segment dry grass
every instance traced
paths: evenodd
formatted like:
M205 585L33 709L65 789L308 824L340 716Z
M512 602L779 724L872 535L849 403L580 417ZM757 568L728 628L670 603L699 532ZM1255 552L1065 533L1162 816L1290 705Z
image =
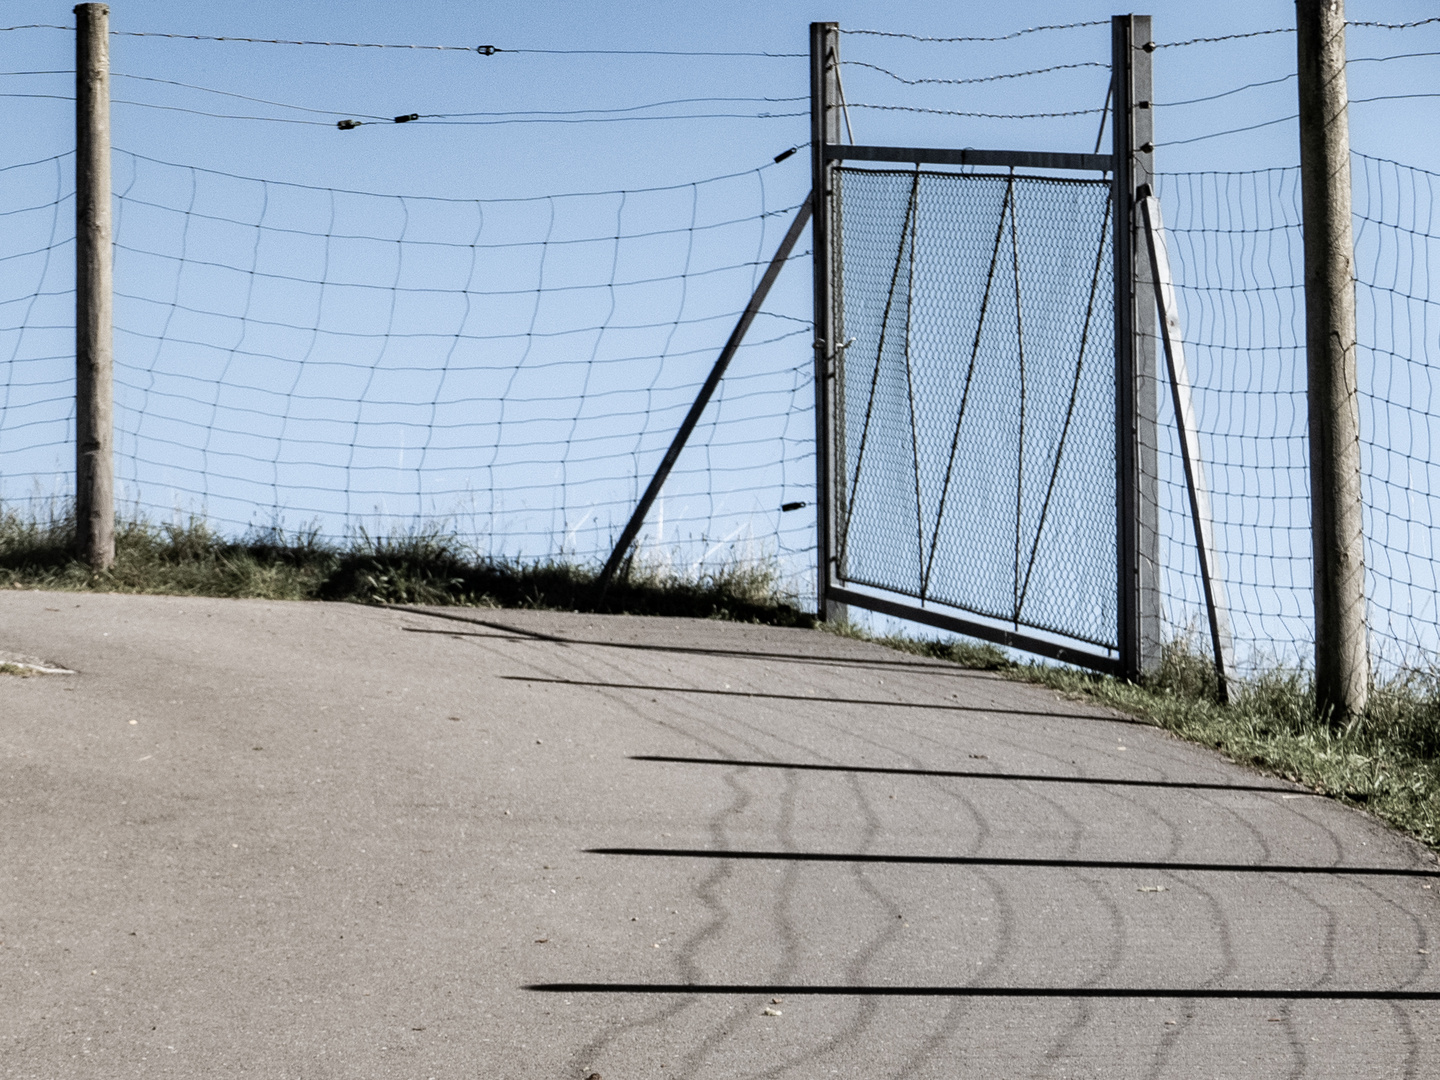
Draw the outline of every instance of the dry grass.
M74 518L64 511L33 519L0 509L0 587L298 600L315 599L352 602L519 607L718 618L783 625L811 626L815 620L780 588L778 574L770 564L735 562L688 577L657 567L637 566L603 590L597 585L595 568L557 561L499 561L480 558L438 526L374 537L361 531L343 546L325 542L315 533L258 532L237 540L222 537L197 518L181 524L158 524L132 519L117 524L115 567L99 575L74 557Z

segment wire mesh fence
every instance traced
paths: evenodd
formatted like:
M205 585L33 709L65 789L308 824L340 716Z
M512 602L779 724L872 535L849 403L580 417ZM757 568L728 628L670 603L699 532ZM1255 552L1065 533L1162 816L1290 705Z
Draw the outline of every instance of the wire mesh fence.
M1229 598L1239 664L1296 660L1311 647L1312 621L1303 270L1298 169L1273 169L1250 172L1161 174L1157 188L1164 211L1205 466L1210 484L1219 567ZM1204 609L1175 420L1168 393L1158 386L1162 592L1169 635L1183 634L1204 622Z
M326 538L423 526L452 530L487 558L603 560L797 208L772 198L763 169L672 188L492 201L390 196L243 177L116 152L116 479L122 504L152 519L197 513L223 530L316 530ZM760 317L672 478L642 541L642 554L687 573L726 560L778 560L802 588L810 530L802 513L782 514L781 504L813 500L809 320L783 294ZM68 346L44 336L31 308L11 346L36 353L9 370L0 482L5 501L67 494L73 432L73 381L67 381ZM66 249L43 240L29 250L35 285L15 279L13 308L63 296L44 294L45 264ZM32 233L53 227L67 194L63 176L48 200L34 201ZM73 327L73 306L52 322Z
M74 336L74 154L66 154L0 168L0 503L28 512L55 493L56 486L73 488Z
M836 294L840 354L836 379L837 458L843 462L837 544L840 578L1113 648L1116 644L1116 560L1114 340L1109 183L1101 181L841 167L836 186L840 279Z
M1304 662L1314 641L1302 242L1298 167L1248 172L1167 174L1160 178L1178 276L1187 349L1195 360L1196 401L1214 493L1217 540L1240 643L1249 663ZM1440 408L1434 381L1440 315L1430 269L1440 257L1440 236L1434 216L1436 174L1356 153L1352 165L1355 214L1358 357L1367 574L1372 650L1381 671L1432 666L1440 648L1435 529L1440 523L1440 487L1433 449L1440 444ZM1187 542L1183 479L1171 416L1162 426L1162 511L1171 553L1165 560L1165 597L1172 633L1182 632L1204 614L1193 549Z

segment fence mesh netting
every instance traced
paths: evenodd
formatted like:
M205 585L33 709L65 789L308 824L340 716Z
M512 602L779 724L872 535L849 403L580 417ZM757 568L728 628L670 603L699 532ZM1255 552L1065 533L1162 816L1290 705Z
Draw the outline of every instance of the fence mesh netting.
M1166 214L1216 523L1215 535L1243 664L1307 660L1313 640L1313 614L1302 221L1298 167L1245 172L1162 175L1160 191ZM1434 214L1437 175L1357 153L1353 161L1362 474L1366 535L1366 578L1372 646L1379 671L1430 667L1440 652L1436 531L1440 526L1440 384L1440 303L1431 274L1440 261L1440 236ZM1166 396L1161 394L1161 530L1170 542L1164 560L1166 612L1175 633L1200 624L1203 601L1188 529L1183 475Z
M1116 558L1114 332L1108 182L843 167L837 185L838 244L836 421L838 473L836 547L842 579L1107 647L1116 646Z
M243 177L117 152L115 172L115 363L117 490L124 509L160 520L198 513L224 531L317 529L326 538L431 526L453 531L487 557L604 560L798 207L767 189L766 168L672 188L499 200L464 200L382 195ZM808 250L801 249L796 288L773 292L665 488L642 537L642 556L688 572L732 560L779 561L792 588L806 590L814 511L782 514L781 505L814 500ZM0 401L0 496L11 506L68 494L73 457L73 174L68 156L0 175L7 214L5 365Z

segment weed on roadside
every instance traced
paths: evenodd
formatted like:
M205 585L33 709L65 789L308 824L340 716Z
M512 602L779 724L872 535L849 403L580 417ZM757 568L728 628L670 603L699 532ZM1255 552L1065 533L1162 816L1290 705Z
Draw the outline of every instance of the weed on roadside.
M789 626L811 626L816 620L782 589L778 572L771 563L736 560L686 576L659 565L635 564L606 588L600 587L596 568L560 561L489 560L478 556L439 523L376 537L362 530L343 543L326 542L314 529L289 534L277 529L257 531L235 540L219 536L201 518L161 525L134 517L117 522L115 567L97 574L74 556L75 522L69 510L28 517L0 508L0 588L29 588L292 600L318 599L355 602L533 608L711 618Z

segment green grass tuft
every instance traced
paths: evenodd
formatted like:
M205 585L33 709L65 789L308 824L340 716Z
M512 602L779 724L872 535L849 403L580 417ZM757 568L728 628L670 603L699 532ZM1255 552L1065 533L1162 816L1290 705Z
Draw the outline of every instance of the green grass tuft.
M596 569L555 561L484 560L439 526L432 526L376 537L362 531L344 545L328 544L313 531L289 534L274 530L254 533L237 540L220 537L201 519L160 525L137 518L117 524L115 566L98 575L73 555L75 532L73 515L65 511L31 519L0 509L0 588L29 588L295 600L318 599L355 602L533 608L716 618L788 626L813 626L814 618L783 592L774 566L736 561L686 578L659 566L635 565L606 589L598 588Z

